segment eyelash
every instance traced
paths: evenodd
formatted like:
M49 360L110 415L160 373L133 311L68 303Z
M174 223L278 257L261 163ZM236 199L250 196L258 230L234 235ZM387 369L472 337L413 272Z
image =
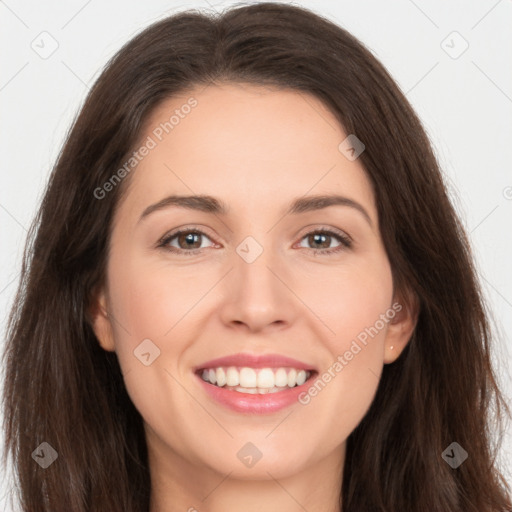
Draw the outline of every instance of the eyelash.
M311 235L322 234L327 235L335 238L340 242L340 246L329 249L315 249L305 248L310 251L312 251L316 255L330 255L352 247L352 240L346 235L340 232L329 229L320 228L320 229L309 232L302 236L301 240ZM203 235L211 239L208 235L199 229L185 228L164 236L158 243L157 247L162 248L170 252L183 255L190 256L200 253L203 249L196 249L190 250L178 249L168 246L169 242L181 234L196 234Z

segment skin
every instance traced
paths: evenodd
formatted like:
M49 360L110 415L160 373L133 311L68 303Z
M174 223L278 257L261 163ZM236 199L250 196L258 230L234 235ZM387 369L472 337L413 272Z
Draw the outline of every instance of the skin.
M347 438L363 418L373 400L384 364L394 362L406 345L415 326L416 314L399 296L394 296L390 265L381 238L372 187L359 158L351 162L337 147L347 136L330 111L315 96L245 84L224 84L198 88L164 102L153 112L141 136L142 142L192 95L199 103L139 164L115 215L105 286L98 293L93 327L103 349L117 353L130 397L144 419L152 483L151 512L244 510L315 511L337 511ZM404 306L306 406L298 403L272 414L256 415L236 413L211 400L203 391L191 368L210 359L241 352L282 354L312 364L321 374L349 349L353 340L397 302ZM231 209L226 216L174 207L158 210L138 221L144 209L171 194L206 194L222 199ZM335 193L356 200L368 213L371 223L355 207L338 206L292 215L282 214L292 200L301 196ZM192 248L201 247L201 253L190 256L155 247L161 237L182 226L203 231ZM132 353L144 339L149 339L160 349L160 356L146 367ZM249 264L235 250L248 235L263 247L262 255ZM339 230L354 240L351 248L343 247L336 238L316 239L305 235L321 228ZM249 441L264 455L252 468L245 467L237 457L238 450ZM168 244L184 253L192 242L177 238ZM321 251L341 246L342 251L326 255Z

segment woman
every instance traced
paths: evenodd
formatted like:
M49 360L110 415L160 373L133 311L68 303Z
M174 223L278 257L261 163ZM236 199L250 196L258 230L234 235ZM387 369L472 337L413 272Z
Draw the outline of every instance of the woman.
M155 23L128 43L110 62L91 91L57 161L25 252L22 280L9 322L4 399L6 447L14 457L23 511L176 511L180 510L437 511L511 511L510 491L494 463L490 424L508 412L490 364L490 334L467 240L446 194L439 168L420 122L384 67L348 32L303 8L266 3L233 9L213 18L190 10Z

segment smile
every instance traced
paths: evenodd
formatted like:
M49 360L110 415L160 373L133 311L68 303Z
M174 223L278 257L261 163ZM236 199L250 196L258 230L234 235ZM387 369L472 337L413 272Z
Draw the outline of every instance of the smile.
M258 394L275 393L304 384L311 377L311 372L307 370L295 368L270 368L232 367L221 367L205 369L199 371L201 377L204 381L219 387L242 393L253 394Z
M237 412L254 415L274 413L299 402L299 395L304 392L318 373L317 371L283 367L275 368L266 367L258 369L247 367L216 367L214 368L204 368L195 372L199 384L208 399L226 409Z

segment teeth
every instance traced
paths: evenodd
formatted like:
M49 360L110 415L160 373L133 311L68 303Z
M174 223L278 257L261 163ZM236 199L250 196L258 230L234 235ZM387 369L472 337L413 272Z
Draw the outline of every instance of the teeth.
M301 385L304 384L307 379L306 373L304 370L300 370L297 375L296 380L297 385Z
M227 376L227 385L230 386L237 386L240 384L240 380L239 373L237 369L232 367L229 367L226 372Z
M287 388L282 388L274 387L270 389L258 388L246 388L238 386L238 387L233 388L232 390L248 394L262 394L273 393L281 391L284 389L289 389L286 387Z
M257 375L255 369L245 367L240 370L240 386L247 388L253 388L257 386Z
M274 372L269 368L265 368L260 370L257 376L257 387L261 388L272 389L275 385L275 379Z
M311 373L302 369L286 368L266 368L256 369L248 367L243 367L239 368L235 367L204 369L202 373L202 379L209 383L214 384L220 387L225 387L237 391L253 394L264 394L268 392L273 393L289 388L302 385L309 378Z
M292 368L288 373L288 385L289 387L293 387L296 384L297 372L296 370Z
M282 387L287 386L288 382L287 371L283 368L279 368L275 374L275 385L278 386Z
M225 372L223 368L220 368L216 370L216 384L221 387L225 385L227 381Z

